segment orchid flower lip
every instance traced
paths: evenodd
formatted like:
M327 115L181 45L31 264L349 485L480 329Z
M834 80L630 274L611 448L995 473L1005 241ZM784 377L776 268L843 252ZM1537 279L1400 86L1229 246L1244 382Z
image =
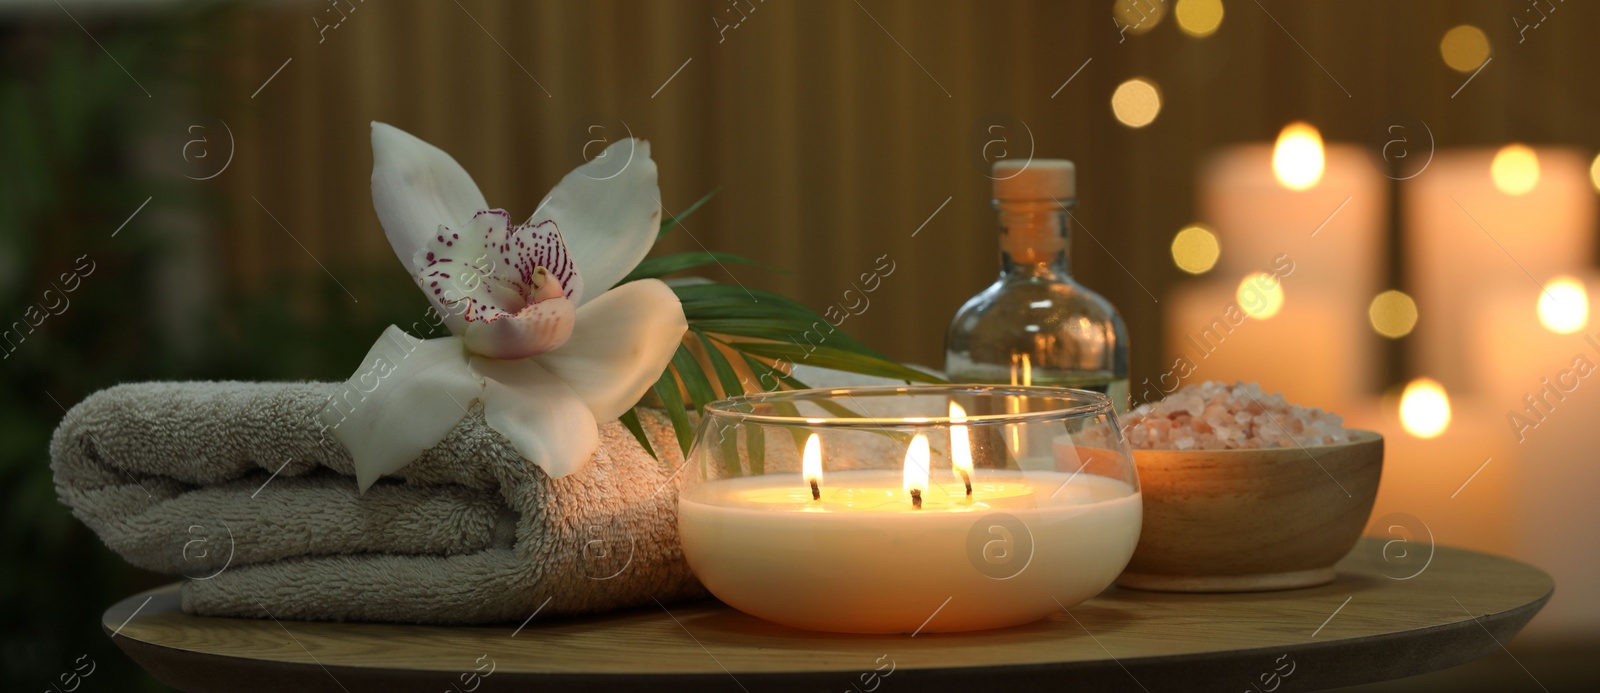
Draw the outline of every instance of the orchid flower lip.
M547 289L552 283L563 290L559 296L575 303L580 300L584 282L556 221L549 219L513 225L504 209L478 210L467 223L457 228L442 223L414 259L419 283L438 308L451 310L461 320L451 330L460 335L474 323L491 324L510 317L520 317L536 303L555 297ZM492 350L493 354L526 351L503 346ZM564 315L570 320L571 310L546 307ZM545 350L559 345L559 341L545 343Z

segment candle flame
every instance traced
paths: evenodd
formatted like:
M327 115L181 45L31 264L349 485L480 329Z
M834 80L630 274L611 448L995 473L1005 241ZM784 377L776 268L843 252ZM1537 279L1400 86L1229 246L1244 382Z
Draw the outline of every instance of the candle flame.
M903 487L906 493L912 497L915 504L920 508L920 495L928 488L930 454L928 441L924 434L918 433L913 438L905 457L903 479Z
M1319 131L1308 123L1296 122L1288 125L1281 131L1274 148L1272 163L1274 174L1281 185L1292 190L1301 191L1315 187L1324 174L1325 158L1323 142Z
M966 412L958 403L951 401L949 405L949 412L952 425L950 431L952 465L957 474L964 480L970 496L971 480L973 470L972 453L968 429L967 425L961 425L966 419Z
M811 433L806 442L803 453L802 468L803 480L813 488L813 496L816 500L819 494L818 490L822 480L822 468L819 436L815 433Z
M1560 334L1571 334L1582 330L1587 324L1589 309L1589 302L1584 284L1577 279L1569 276L1559 276L1547 282L1544 286L1537 303L1537 312L1542 326L1551 331Z
M1400 417L1403 428L1412 435L1424 439L1437 437L1448 428L1451 418L1451 409L1447 393L1438 382L1428 378L1417 378L1407 385L1402 395L1400 405Z

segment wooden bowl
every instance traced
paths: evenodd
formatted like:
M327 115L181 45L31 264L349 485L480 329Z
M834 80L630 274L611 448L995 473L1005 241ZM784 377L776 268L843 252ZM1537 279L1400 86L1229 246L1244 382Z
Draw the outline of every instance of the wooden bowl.
M1334 564L1352 549L1366 525L1377 494L1383 459L1383 436L1371 431L1355 431L1355 441L1335 445L1241 450L1133 450L1143 497L1143 529L1132 559L1116 583L1127 588L1175 592L1234 592L1291 589L1326 584L1334 580Z

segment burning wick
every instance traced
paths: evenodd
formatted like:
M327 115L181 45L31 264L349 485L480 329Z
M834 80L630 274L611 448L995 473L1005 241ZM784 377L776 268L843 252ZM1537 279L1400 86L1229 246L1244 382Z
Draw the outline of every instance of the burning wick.
M970 500L972 496L972 484L971 479L973 467L971 446L969 436L968 427L961 423L966 421L966 412L958 403L952 401L948 404L951 424L950 433L952 466L961 477L965 485L966 497Z
M918 432L913 438L905 457L903 477L903 488L911 498L914 509L922 509L922 490L927 487L929 479L928 465L930 456L929 444L925 435Z
M820 441L817 434L812 433L808 438L804 448L802 463L802 471L804 479L809 482L812 497L814 501L820 501L820 483L822 476L822 471L820 447Z

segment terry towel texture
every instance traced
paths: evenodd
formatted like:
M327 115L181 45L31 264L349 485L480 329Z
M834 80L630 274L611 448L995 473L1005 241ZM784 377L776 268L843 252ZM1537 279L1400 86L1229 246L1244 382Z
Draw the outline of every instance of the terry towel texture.
M96 393L69 411L53 437L51 454L57 492L74 513L124 559L141 568L189 577L182 589L184 611L203 615L450 624L510 622L538 616L597 612L659 600L663 603L705 595L683 559L676 531L677 484L673 472L681 462L670 425L660 413L645 411L641 419L661 462L649 456L620 422L601 424L601 448L583 470L556 481L526 462L485 421L477 405L443 441L407 467L359 495L349 454L321 432L315 416L344 383L131 383Z

